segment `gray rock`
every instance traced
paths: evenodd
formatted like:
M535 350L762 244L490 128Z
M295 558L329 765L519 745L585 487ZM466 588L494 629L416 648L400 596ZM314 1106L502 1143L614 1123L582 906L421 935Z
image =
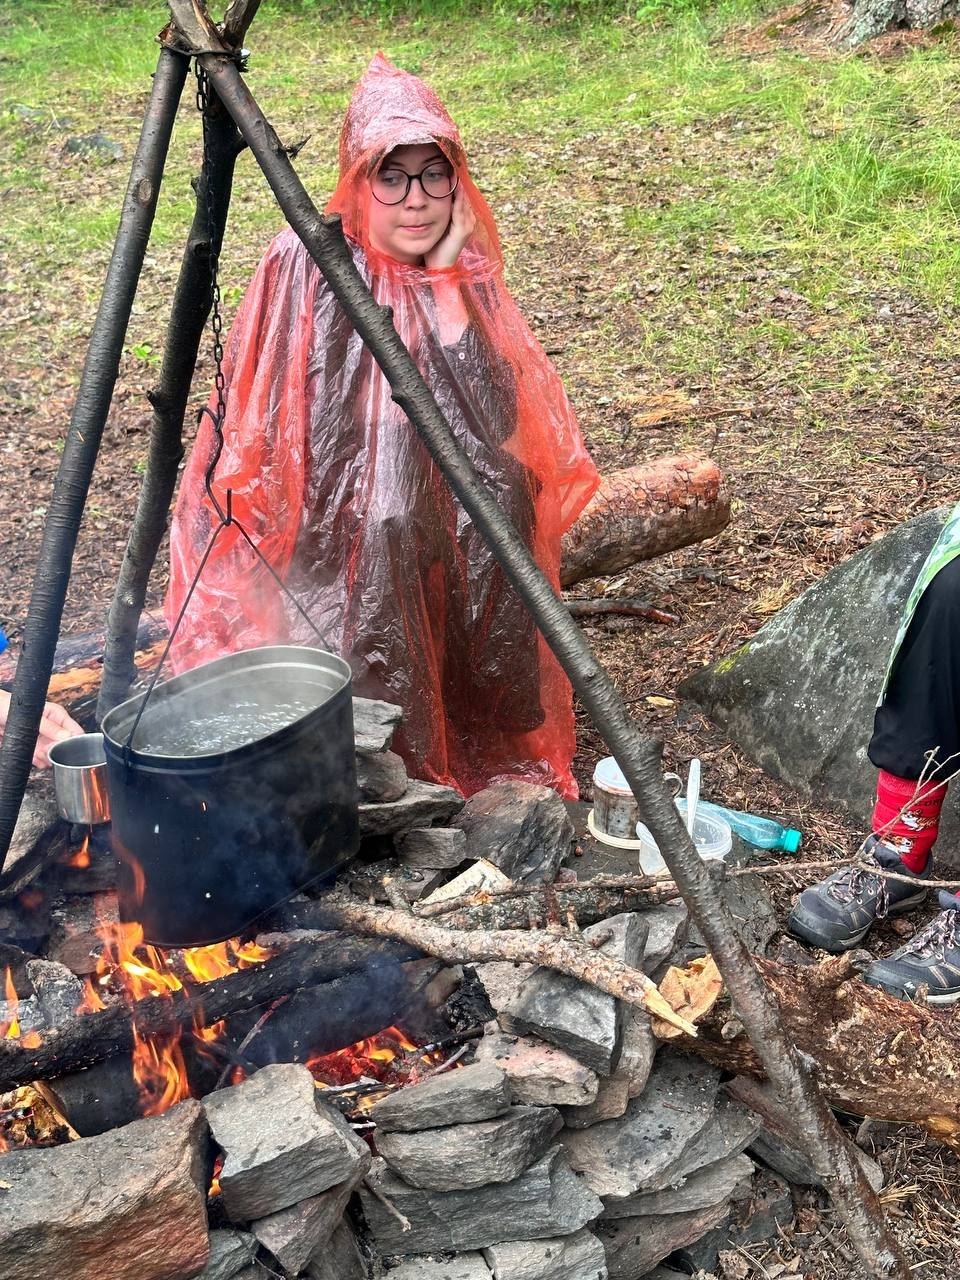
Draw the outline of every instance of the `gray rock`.
M680 1180L678 1184L662 1190L638 1193L622 1198L612 1197L605 1199L604 1217L610 1219L698 1211L727 1201L739 1190L749 1192L749 1182L755 1166L747 1156L735 1155L707 1166Z
M721 1093L717 1099L715 1111L699 1134L673 1163L667 1166L646 1185L646 1190L660 1190L677 1185L683 1179L710 1165L743 1153L759 1131L759 1122L754 1114Z
M454 1191L491 1184L511 1181L542 1155L563 1124L555 1108L515 1106L501 1116L476 1123L458 1124L411 1133L378 1133L377 1149L391 1170L414 1187L442 1191ZM450 1110L448 1119L458 1114Z
M397 1268L389 1272L389 1280L491 1280L491 1271L479 1252L460 1253L446 1262L417 1259L403 1263Z
M777 1238L780 1230L790 1228L794 1219L794 1206L790 1188L784 1180L767 1170L760 1170L748 1192L734 1208L728 1236L728 1240L735 1245L746 1246Z
M396 863L390 877L404 899L411 904L426 897L443 884L448 877L448 873L441 870L417 869Z
M505 1010L519 995L531 975L536 971L537 967L531 964L502 961L495 961L476 965L476 973L484 988L491 1006L498 1015Z
M462 1124L492 1119L508 1111L512 1100L511 1091L505 1072L490 1063L476 1063L471 1066L432 1077L419 1084L402 1089L376 1103L369 1112L382 1134L395 1131L407 1133L439 1128L454 1120Z
M622 1074L619 1066L612 1076L600 1079L597 1096L592 1103L582 1106L562 1107L563 1123L570 1129L586 1128L596 1123L621 1117L625 1114L630 1098L628 1077Z
M598 1077L595 1073L571 1056L537 1038L512 1035L502 1032L496 1021L485 1025L484 1035L477 1047L477 1059L494 1063L506 1073L512 1093L518 1102L536 1106L551 1106L558 1105L585 1106L594 1101L598 1092Z
M640 1095L645 1089L659 1044L652 1032L650 1018L646 1011L636 1006L628 1006L624 1012L621 1042L621 1052L616 1074L624 1076L628 1084L628 1095L631 1099Z
M298 1274L315 1255L328 1243L341 1220L349 1199L359 1183L369 1170L372 1160L368 1149L351 1177L314 1197L310 1197L252 1224L251 1230L261 1244L268 1249L285 1270L292 1274Z
M416 868L454 870L466 860L466 836L463 830L455 827L436 827L423 829L414 829L399 837L396 843L397 853L406 866Z
M402 719L402 708L398 705L378 700L353 697L353 710L354 736L357 751L372 753L385 751L390 747L395 729Z
M245 1232L229 1229L216 1229L209 1232L210 1253L207 1265L195 1280L232 1280L245 1269L250 1267L256 1260L257 1243L253 1236Z
M140 1120L104 1134L53 1148L8 1151L2 1159L4 1185L0 1197L0 1252L3 1280L34 1280L41 1276L88 1280L165 1280L201 1273L209 1258L206 1201L211 1169L207 1127L200 1104L189 1099L157 1118Z
M361 800L365 802L390 802L400 799L408 789L407 771L403 760L393 752L386 750L375 752L357 752L356 759L357 782Z
M262 1068L242 1084L207 1095L202 1104L215 1139L225 1155L220 1180L224 1210L231 1221L244 1223L264 1218L354 1177L368 1157L368 1151L340 1114L319 1104L311 1075L305 1067L293 1064L276 1064Z
M497 866L511 879L518 882L553 881L563 858L571 851L575 842L575 830L563 802L553 789L514 780L494 784L475 794L467 801L454 824L466 833L467 857L471 860L485 859Z
M362 836L395 835L409 830L434 824L446 825L464 805L463 797L454 789L410 778L406 793L395 801L379 803L361 803L359 807L360 831Z
M335 1230L328 1244L324 1245L309 1262L306 1273L310 1280L365 1280L369 1273L369 1269L363 1259L353 1232L345 1221L341 1221Z
M619 1058L625 1007L613 997L574 979L542 967L528 979L516 998L503 1010L500 1021L507 1030L521 1034L534 1034L572 1055L601 1076L610 1076ZM584 930L584 937L598 945L601 952L628 965L637 966L643 953L646 931L642 916L628 912L597 923Z
M607 1269L604 1249L598 1238L590 1230L584 1229L569 1236L554 1239L531 1241L516 1241L494 1245L484 1251L484 1255L493 1272L493 1280L607 1280Z
M365 1219L382 1254L481 1249L504 1241L547 1238L571 1234L595 1219L602 1209L601 1201L572 1173L559 1148L554 1148L514 1181L458 1192L433 1192L409 1187L376 1160L371 1178L382 1192L409 1221L412 1229L405 1233L396 1218L362 1185L360 1191Z
M101 132L96 131L91 133L73 136L67 139L64 145L64 151L68 154L83 156L96 155L109 160L121 160L124 155L124 149L121 144L109 138Z
M31 775L18 814L9 849L2 863L4 874L9 881L6 893L8 900L29 884L37 873L38 865L35 853L39 853L41 843L46 847L54 840L65 840L67 825L60 819L55 799L50 771L40 772L35 770ZM11 934L10 941L16 940Z
M610 1280L636 1280L669 1255L697 1241L725 1220L728 1214L726 1206L721 1205L689 1213L601 1221L595 1229L605 1249Z
M624 1116L579 1131L565 1131L560 1140L574 1171L581 1172L587 1185L601 1196L627 1196L650 1186L677 1166L686 1152L714 1119L720 1072L697 1058L665 1052L659 1054L644 1094L631 1101Z
M770 774L818 801L837 805L865 824L872 811L877 771L866 758L876 701L903 606L921 565L941 529L949 510L945 507L903 524L832 570L769 621L748 642L712 667L696 672L681 685L683 695L699 703L737 745ZM958 865L958 817L956 796L947 802L948 823L941 827L940 847L946 860Z
M66 966L55 961L33 959L26 962L26 973L34 989L42 1018L48 1026L56 1027L74 1016L83 999L84 985Z
M764 955L772 939L781 933L782 925L770 895L760 876L730 876L726 874L728 866L744 866L754 859L754 852L734 834L732 849L724 863L710 863L710 871L716 885L718 895L730 913L736 933L752 954ZM688 954L704 954L706 950L703 938L695 923L691 921L688 932L689 945L686 954L677 961L685 963Z
M729 1209L723 1213L721 1205L712 1210L703 1210L704 1216L712 1213L721 1215L716 1224L688 1243L677 1247L675 1255L671 1260L696 1275L703 1273L713 1274L718 1271L720 1252L726 1245L731 1215Z
M652 975L673 958L686 940L690 913L684 903L665 903L646 913L648 932L642 965L645 972Z

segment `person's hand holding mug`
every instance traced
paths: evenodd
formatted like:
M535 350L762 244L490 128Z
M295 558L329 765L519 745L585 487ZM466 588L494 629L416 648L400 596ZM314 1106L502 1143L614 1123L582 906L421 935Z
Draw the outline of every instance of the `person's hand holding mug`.
M82 728L64 709L55 703L48 701L44 707L39 733L33 756L33 766L40 768L49 768L50 764L47 753L53 744L67 738L82 734ZM7 720L11 699L10 693L0 690L0 738Z

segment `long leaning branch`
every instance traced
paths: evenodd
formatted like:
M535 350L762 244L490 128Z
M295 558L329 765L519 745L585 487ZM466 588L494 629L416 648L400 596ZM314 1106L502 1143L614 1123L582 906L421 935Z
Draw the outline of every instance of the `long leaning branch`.
M393 326L390 311L378 305L353 263L338 219L322 218L297 176L280 141L225 52L199 54L219 96L234 117L286 215L389 382L394 400L406 413L459 502L492 551L572 683L622 771L736 1003L745 1026L786 1108L796 1115L805 1137L805 1152L827 1186L869 1276L882 1280L909 1280L906 1259L885 1226L880 1205L844 1145L840 1131L808 1068L785 1032L775 1004L737 934L663 784L660 747L640 735L612 681L594 657L585 638L523 542L481 480ZM186 0L168 0L175 21Z

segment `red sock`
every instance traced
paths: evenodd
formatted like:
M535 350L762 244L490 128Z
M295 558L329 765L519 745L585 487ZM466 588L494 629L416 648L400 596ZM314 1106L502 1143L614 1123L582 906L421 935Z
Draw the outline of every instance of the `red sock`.
M872 831L897 853L907 869L917 874L925 870L931 849L938 835L940 811L946 794L946 784L902 779L881 769L878 775L876 803L872 821Z

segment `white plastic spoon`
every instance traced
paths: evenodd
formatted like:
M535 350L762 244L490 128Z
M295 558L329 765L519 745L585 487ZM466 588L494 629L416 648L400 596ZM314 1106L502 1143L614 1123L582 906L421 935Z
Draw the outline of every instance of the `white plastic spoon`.
M693 758L690 763L686 793L686 825L688 833L692 840L700 793L701 777L701 762L699 758Z

